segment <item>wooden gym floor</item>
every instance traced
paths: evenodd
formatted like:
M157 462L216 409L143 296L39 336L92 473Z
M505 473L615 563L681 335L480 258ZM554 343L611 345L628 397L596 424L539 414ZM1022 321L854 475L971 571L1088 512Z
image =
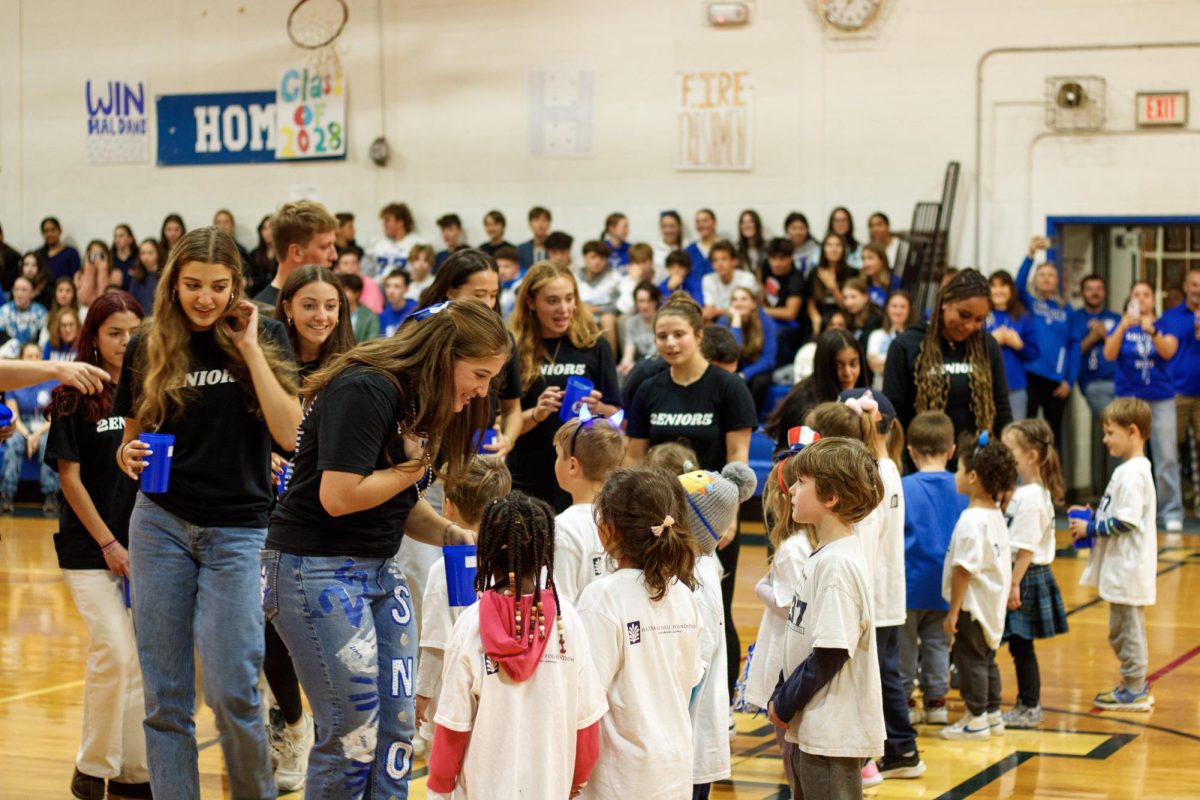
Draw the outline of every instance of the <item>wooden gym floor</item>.
M1200 702L1193 693L1200 684L1200 610L1185 598L1200 596L1200 537L1185 534L1168 544L1160 537L1158 604L1147 613L1155 710L1148 714L1095 713L1089 698L1117 681L1116 663L1107 643L1107 607L1077 583L1084 561L1060 557L1054 568L1070 613L1071 633L1038 646L1046 717L1042 730L1011 732L985 743L950 743L938 739L935 728L921 727L918 742L929 770L921 780L887 782L866 792L867 797L948 800L955 798L1195 798L1200 796ZM56 565L51 535L56 525L19 508L16 516L0 520L0 798L70 798L69 784L80 731L86 635ZM738 715L732 779L714 787L713 797L743 800L782 800L788 797L771 730L763 718ZM766 553L750 534L742 551L734 613L744 648L753 641L761 610L752 587L765 569ZM212 714L205 707L197 715L204 800L228 797ZM1010 657L1003 651L999 654L1006 706L1016 695ZM412 781L412 798L424 798L423 777ZM960 713L961 704L952 701L951 718Z

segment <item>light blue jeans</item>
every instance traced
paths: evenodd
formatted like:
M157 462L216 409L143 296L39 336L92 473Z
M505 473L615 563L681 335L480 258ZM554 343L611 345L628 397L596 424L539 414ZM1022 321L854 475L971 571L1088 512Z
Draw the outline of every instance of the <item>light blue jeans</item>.
M1115 398L1115 385L1113 380L1093 380L1082 388L1083 395L1089 407L1098 420L1103 411Z
M4 445L2 478L0 476L0 495L11 497L16 494L19 483L21 470L26 456L27 439L20 431L14 430L13 436ZM39 437L38 449L34 457L40 468L40 486L42 495L53 496L59 489L59 481L57 473L45 465L45 453L48 437L48 432ZM33 430L39 421L32 417L24 420L27 429Z
M205 699L214 712L229 777L230 793L237 800L268 799L276 796L257 682L263 658L264 640L259 602L258 555L266 536L265 529L200 527L176 517L139 493L130 522L130 569L135 631L143 677L146 714L144 725L151 784L156 800L196 800L200 795L194 717L196 672L193 648L200 651Z
M1159 517L1163 523L1182 522L1184 517L1182 498L1175 401L1174 397L1163 400L1149 402L1152 414L1150 446L1158 498Z
M1025 419L1027 415L1028 405L1028 393L1027 389L1021 389L1017 390L1011 390L1009 399L1013 420L1018 421Z
M310 557L263 550L261 559L263 611L290 651L299 680L313 708L317 738L310 757L305 793L306 800L406 800L412 763L412 740L415 720L414 689L417 636L412 600L404 577L392 558Z

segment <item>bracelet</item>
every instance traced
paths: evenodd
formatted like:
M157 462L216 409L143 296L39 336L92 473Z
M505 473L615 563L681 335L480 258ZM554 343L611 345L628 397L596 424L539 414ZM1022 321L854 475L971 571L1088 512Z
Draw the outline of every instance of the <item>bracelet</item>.
M120 544L118 540L114 538L100 548L102 553L107 553L109 549L118 544Z
M124 467L124 450L135 440L131 440L131 441L123 443L119 449L118 454L118 459L120 464Z

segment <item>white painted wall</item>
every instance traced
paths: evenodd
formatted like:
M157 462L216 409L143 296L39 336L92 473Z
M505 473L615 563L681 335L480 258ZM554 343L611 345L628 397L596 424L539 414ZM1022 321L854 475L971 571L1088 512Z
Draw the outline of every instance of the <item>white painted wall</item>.
M607 212L628 212L634 239L653 239L659 209L713 206L728 234L741 207L757 207L775 232L788 210L804 210L821 233L831 206L844 203L854 212L861 237L870 211L885 210L898 228L907 228L914 201L938 198L947 160L964 164L951 253L957 264L976 264L974 189L981 190L978 264L986 269L1016 266L1030 233L1051 213L1200 213L1193 188L1199 139L1193 132L1050 138L1043 136L1042 80L1051 74L1097 74L1109 80L1110 130L1130 132L1136 90L1189 89L1200 103L1200 48L994 55L983 69L981 170L975 171L976 65L993 48L1171 41L1200 36L1200 3L1189 0L889 0L876 35L858 41L830 40L813 12L811 0L755 0L753 25L736 31L707 28L701 0L352 0L344 60L350 87L350 154L346 162L212 167L88 166L85 161L83 87L89 77L145 75L151 94L271 88L281 67L297 59L283 29L290 2L279 0L0 0L0 215L9 241L21 248L37 245L37 221L53 212L76 242L108 236L115 221L130 221L139 236L156 234L163 214L178 210L192 226L206 222L221 205L234 210L243 242L253 244L253 225L298 186L315 185L331 209L357 212L362 242L377 235L376 212L386 202L401 198L414 207L420 232L436 239L435 217L453 209L466 219L472 242L482 239L482 213L495 206L508 213L512 240L525 239L524 213L534 202L554 209L557 226L583 239L597 234ZM750 69L756 89L754 170L746 173L678 173L675 164L674 76L679 70ZM596 71L596 156L590 160L539 159L527 155L527 71L560 66ZM386 81L387 132L395 155L386 169L370 164L366 147L380 131L380 32Z

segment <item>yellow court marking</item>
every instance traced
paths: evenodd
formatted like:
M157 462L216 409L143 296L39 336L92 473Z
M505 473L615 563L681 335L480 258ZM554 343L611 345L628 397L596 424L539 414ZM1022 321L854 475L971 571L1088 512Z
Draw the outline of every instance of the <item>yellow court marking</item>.
M77 680L63 683L52 686L4 697L0 697L0 704L10 703L38 696L49 694L67 689L76 688L84 686L84 680Z

